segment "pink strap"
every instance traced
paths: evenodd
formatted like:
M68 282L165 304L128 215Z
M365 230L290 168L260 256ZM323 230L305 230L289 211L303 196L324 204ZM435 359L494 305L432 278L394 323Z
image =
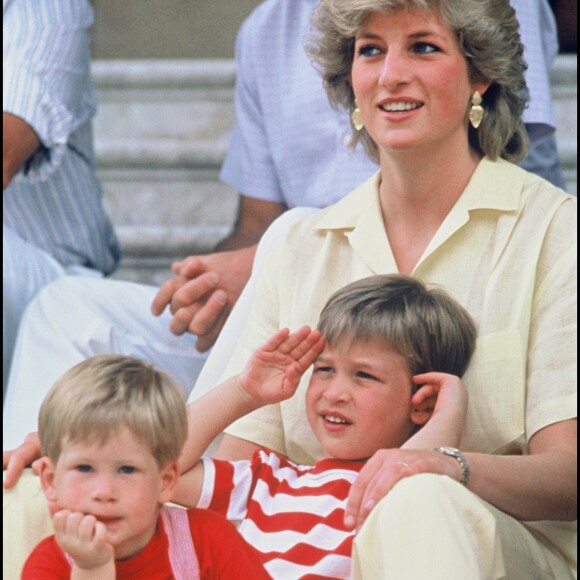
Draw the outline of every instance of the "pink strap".
M169 556L175 580L200 580L200 570L192 539L186 510L178 507L168 506L162 506L161 511L162 518L169 545Z
M169 557L173 573L174 580L200 580L200 570L192 539L186 510L181 508L170 506L162 506L160 511L169 546ZM68 553L64 552L65 556L72 568L74 561Z

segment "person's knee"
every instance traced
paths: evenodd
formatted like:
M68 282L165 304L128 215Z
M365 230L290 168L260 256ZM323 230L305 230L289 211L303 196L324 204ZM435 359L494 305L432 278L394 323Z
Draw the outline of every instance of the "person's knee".
M399 501L402 499L410 501L417 505L430 505L447 497L453 497L459 493L469 493L466 488L447 476L443 475L428 473L423 473L402 479L395 485L390 494L385 497L383 501Z
M406 522L414 521L417 526L421 526L427 516L432 521L444 527L450 519L462 519L468 517L468 512L473 511L474 505L480 508L480 503L476 496L460 484L447 476L428 473L416 475L403 479L396 484L387 496L378 503L371 514L376 524L377 520L392 521L398 518L404 518Z

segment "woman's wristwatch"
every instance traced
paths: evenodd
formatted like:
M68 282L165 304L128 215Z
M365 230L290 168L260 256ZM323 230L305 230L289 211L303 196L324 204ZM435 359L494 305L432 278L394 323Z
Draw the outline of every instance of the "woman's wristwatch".
M456 459L460 466L461 470L461 475L459 481L462 485L467 486L470 476L470 468L468 463L463 453L457 449L452 447L444 447L435 447L433 450L441 453L447 455Z

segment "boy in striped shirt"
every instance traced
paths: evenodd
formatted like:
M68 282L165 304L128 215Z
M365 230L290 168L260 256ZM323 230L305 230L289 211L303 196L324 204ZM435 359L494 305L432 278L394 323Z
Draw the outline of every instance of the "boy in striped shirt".
M240 523L239 532L254 547L271 578L288 580L296 578L351 578L351 543L356 532L354 506L348 492L368 458L390 461L392 470L412 477L412 468L403 461L396 448L427 448L458 445L465 421L467 394L459 378L465 372L475 346L475 326L467 311L441 289L428 287L414 278L388 274L359 280L334 294L323 309L317 330L305 327L292 334L286 328L277 333L253 355L244 371L188 405L189 436L180 459L183 467L194 466L181 477L173 500L183 504L215 510ZM225 462L200 457L212 440L235 420L261 406L282 401L294 395L301 377L314 364L306 396L306 415L326 457L313 466L299 466L274 451L258 450L250 461ZM372 509L372 499L364 497L361 505L367 510Z

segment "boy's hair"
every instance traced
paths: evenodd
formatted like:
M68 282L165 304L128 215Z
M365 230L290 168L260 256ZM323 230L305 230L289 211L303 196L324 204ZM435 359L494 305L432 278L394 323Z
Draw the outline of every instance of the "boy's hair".
M379 340L406 358L412 375L433 371L449 373L461 377L465 371L475 348L476 336L475 324L466 310L441 288L430 287L415 278L399 275L380 275L363 279L350 284L335 293L329 300L321 313L318 328L329 345L334 346L345 341L356 341Z
M177 460L187 435L187 423L184 394L175 381L166 374L137 358L118 355L99 355L88 359L71 368L54 385L42 403L39 416L39 431L42 453L56 463L62 451L63 445L72 442L104 444L125 426L142 442L149 447L159 467L164 467L169 461Z

